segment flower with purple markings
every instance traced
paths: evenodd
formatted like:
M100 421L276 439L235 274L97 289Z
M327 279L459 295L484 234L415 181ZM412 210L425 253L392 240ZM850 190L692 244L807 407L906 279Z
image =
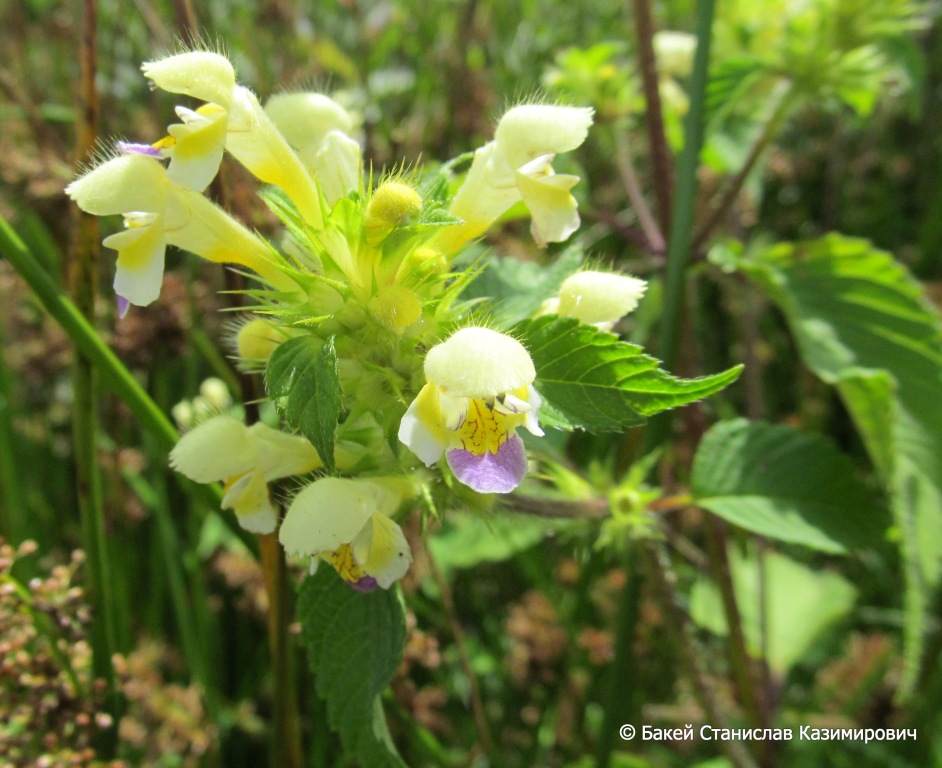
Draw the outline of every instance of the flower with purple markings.
M509 336L486 328L463 328L429 351L424 364L427 383L409 407L400 424L399 439L428 466L444 457L460 482L481 493L508 493L518 486L527 473L527 460L523 442L516 432L517 427L525 427L534 435L543 436L537 419L541 400L533 386L535 371L531 358L521 343Z

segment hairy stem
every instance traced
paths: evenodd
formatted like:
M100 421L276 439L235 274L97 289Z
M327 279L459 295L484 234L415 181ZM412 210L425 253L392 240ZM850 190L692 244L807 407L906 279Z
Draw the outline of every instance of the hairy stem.
M655 32L650 0L632 0L638 51L638 61L645 101L645 121L654 175L654 182L658 216L662 232L667 232L672 225L673 169L671 152L666 139L660 96L660 88L653 42Z

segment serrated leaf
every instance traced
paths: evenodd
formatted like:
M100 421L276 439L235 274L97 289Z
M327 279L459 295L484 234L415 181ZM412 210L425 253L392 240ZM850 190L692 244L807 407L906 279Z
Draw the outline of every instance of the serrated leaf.
M311 335L304 335L289 340L278 347L272 355L265 372L266 390L290 427L299 430L314 445L329 472L334 470L334 456L335 434L341 412L342 394L333 337L325 341Z
M353 589L341 579L332 568L322 567L313 575L306 578L301 586L297 606L297 615L301 625L301 638L307 649L310 667L314 673L317 692L326 703L329 723L339 734L347 757L364 766L379 768L405 768L404 764L392 744L379 698L401 662L406 636L404 608L396 590L379 589L364 593Z
M742 270L765 289L785 314L806 364L823 380L836 386L853 418L890 497L896 524L900 532L906 584L905 671L900 690L904 696L911 690L919 671L929 606L942 578L942 488L937 484L942 472L942 323L904 267L863 240L831 235L814 241L779 245L739 263Z
M696 503L732 523L764 536L833 553L878 544L889 520L855 477L853 463L822 436L803 433L786 426L747 422L744 418L716 424L702 439L693 464L692 487Z
M641 348L572 318L545 316L516 324L511 331L527 346L537 372L535 387L551 407L573 426L595 431L613 431L642 424L647 418L665 410L693 402L719 391L737 379L741 370L739 366L719 374L695 379L679 379L659 368L659 361L644 354Z
M462 298L488 298L494 303L494 312L504 324L514 324L534 315L544 301L556 295L563 281L579 269L583 261L582 250L577 247L569 247L548 265L522 261L518 259L493 255L486 260L482 271L463 294Z

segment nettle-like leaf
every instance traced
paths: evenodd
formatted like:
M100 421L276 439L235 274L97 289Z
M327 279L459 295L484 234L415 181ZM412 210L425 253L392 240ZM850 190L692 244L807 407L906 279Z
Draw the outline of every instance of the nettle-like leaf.
M891 500L891 506L901 540L906 585L905 670L900 690L904 696L911 690L919 671L929 609L942 579L942 488L938 483L942 470L942 323L923 295L919 286L900 263L863 240L830 235L815 241L775 246L759 254L739 260L737 266L766 290L785 314L806 364L824 381L835 386L851 414Z
M557 294L564 280L579 270L583 261L582 249L573 245L565 250L549 264L545 265L513 258L490 255L484 263L481 273L462 294L462 298L487 298L493 303L494 313L505 324L520 322L536 313L543 302Z
M289 340L279 346L272 355L265 372L265 383L268 394L290 427L299 430L315 446L328 471L334 471L334 455L335 435L341 412L342 396L336 353L332 337L326 341L311 335L304 335Z
M301 635L315 679L317 692L326 703L329 724L339 733L346 755L360 765L378 768L404 768L405 765L397 753L388 732L380 697L401 662L406 638L405 612L397 590L378 589L364 593L353 589L340 578L332 568L323 567L303 581L298 598L297 615L302 627Z
M838 553L879 543L889 520L884 511L874 503L865 486L856 478L853 463L822 436L803 433L788 426L749 422L743 418L717 424L707 433L700 444L693 464L692 483L694 498L697 504L732 523L761 535L827 552Z
M593 431L614 431L644 423L646 419L665 410L694 402L723 389L738 378L742 365L715 375L693 379L678 379L660 368L658 360L644 354L641 348L572 318L562 318L550 315L517 323L511 332L525 344L533 360L537 374L535 386L548 405L541 413L541 420L548 425L559 428L582 428Z
M853 585L836 573L808 566L792 560L776 552L768 552L760 559L751 553L743 554L737 549L730 549L729 554L731 577L746 641L751 651L757 655L765 648L767 652L766 660L774 672L784 675L796 664L803 660L819 639L852 611L857 595ZM697 624L719 635L727 635L728 629L722 598L713 580L701 577L694 582L690 595L690 614Z

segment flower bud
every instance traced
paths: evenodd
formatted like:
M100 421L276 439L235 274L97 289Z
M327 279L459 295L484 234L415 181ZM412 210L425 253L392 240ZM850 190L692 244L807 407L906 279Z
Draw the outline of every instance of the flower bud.
M367 207L367 216L374 219L378 219L391 224L396 224L408 217L420 213L422 209L422 198L414 188L399 182L385 182L376 189Z
M441 390L452 398L490 398L528 386L534 381L536 374L530 355L520 342L509 336L486 328L472 327L459 330L444 342L432 348L426 357L425 370L427 379L436 383Z
M200 394L207 404L217 411L221 411L229 407L232 403L232 398L226 385L222 380L216 377L210 377L202 382L199 389Z
M576 273L565 280L560 289L558 306L556 310L560 316L577 318L582 322L595 325L604 330L609 330L617 320L634 310L637 306L647 287L647 283L643 280L628 276L596 271L584 271Z
M654 36L652 41L654 49L659 73L663 75L683 77L691 73L697 42L696 36L686 33L666 30L657 32Z
M262 318L256 318L247 323L240 329L236 338L238 353L243 360L255 363L265 363L277 347L285 341L285 337L279 329L272 323Z
M381 288L369 303L369 309L372 315L385 327L397 331L405 328L417 321L421 314L421 305L416 295L410 290L400 285L391 285Z

